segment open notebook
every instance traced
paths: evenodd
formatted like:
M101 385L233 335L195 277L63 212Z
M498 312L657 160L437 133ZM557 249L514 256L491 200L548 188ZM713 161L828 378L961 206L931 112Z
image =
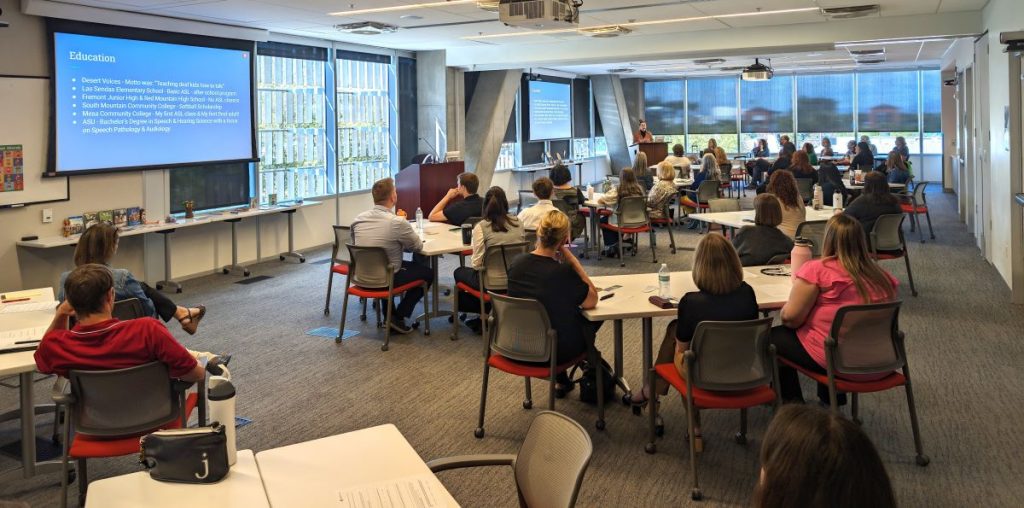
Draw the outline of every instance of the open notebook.
M0 294L0 353L7 352L34 349L48 327L54 311L58 304L55 299L52 288L34 289Z

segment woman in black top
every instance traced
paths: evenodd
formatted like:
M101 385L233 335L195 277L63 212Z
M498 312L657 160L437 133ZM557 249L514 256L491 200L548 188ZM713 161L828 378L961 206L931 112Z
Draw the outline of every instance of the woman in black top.
M819 182L821 186L823 194L823 204L826 206L835 206L833 199L834 193L838 191L842 195L843 203L848 202L850 194L836 165L832 161L826 160L821 162L818 172Z
M852 201L843 212L858 220L861 224L865 233L869 235L873 229L876 221L879 216L887 214L901 214L902 210L898 199L890 191L886 176L880 172L872 171L865 176L863 189L861 195Z
M809 156L806 151L801 150L796 152L792 155L791 162L789 169L793 173L795 178L800 179L809 179L812 181L812 185L818 183L818 176L817 172L811 164L809 160Z
M775 195L770 193L764 193L756 196L754 203L755 214L754 225L742 227L733 238L732 243L743 266L754 266L768 264L771 259L776 256L789 254L793 246L793 240L776 227L782 223L782 212L781 203Z
M759 314L757 302L753 288L743 281L743 270L737 252L723 235L709 234L702 239L695 252L692 274L693 280L699 291L684 294L679 302L678 318L669 324L655 364L673 362L681 375L685 378L683 355L688 348L698 324L702 321L737 321L757 319ZM646 404L650 388L645 386L639 395L624 397L624 401L635 406L634 413L639 415L639 408ZM668 385L661 380L656 388L659 395L667 395ZM699 427L699 414L696 431L698 452L702 449Z
M874 156L867 142L859 142L856 147L856 154L851 161L851 169L871 170L874 164Z
M566 245L569 235L569 219L561 211L553 210L543 216L537 228L537 249L515 259L508 271L508 296L537 299L545 308L551 325L557 334L556 362L560 364L578 357L585 352L588 344L593 344L597 331L603 322L591 322L583 316L580 309L593 309L598 303L597 291L581 264ZM560 397L574 388L566 373L562 372L556 376L556 394Z

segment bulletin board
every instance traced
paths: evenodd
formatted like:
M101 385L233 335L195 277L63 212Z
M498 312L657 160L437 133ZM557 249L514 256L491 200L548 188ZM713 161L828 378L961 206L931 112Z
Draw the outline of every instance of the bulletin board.
M0 76L0 210L33 204L69 200L69 180L65 177L43 177L47 166L50 114L50 82L49 78Z

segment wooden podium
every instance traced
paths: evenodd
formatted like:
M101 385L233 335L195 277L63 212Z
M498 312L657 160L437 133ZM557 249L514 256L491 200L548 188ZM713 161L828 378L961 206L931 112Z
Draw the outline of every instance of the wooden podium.
M668 155L668 142L654 142L650 143L639 143L630 146L636 147L637 152L642 152L646 154L649 165L656 165L665 159Z
M426 217L434 207L444 197L448 190L456 186L457 176L465 171L464 161L429 164L411 164L400 171L395 177L395 181L398 198L396 209L405 210L410 219L414 218L416 209L421 208Z

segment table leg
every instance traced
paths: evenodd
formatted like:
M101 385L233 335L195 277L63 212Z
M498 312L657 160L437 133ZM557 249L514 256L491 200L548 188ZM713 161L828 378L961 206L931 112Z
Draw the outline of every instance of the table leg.
M600 243L597 236L600 232L598 226L599 222L598 207L594 206L589 206L590 214L588 225L590 232L590 246L596 251L600 251ZM599 254L597 258L601 258Z
M171 229L169 230L159 231L158 233L164 236L164 250L165 272L164 280L158 281L155 287L159 290L169 290L173 289L177 294L182 292L182 285L171 278L171 250L169 235L177 230Z
M231 228L232 250L232 260L231 264L222 268L222 273L226 275L233 273L241 273L244 277L248 277L250 274L249 270L238 263L238 257L237 253L238 249L237 240L237 233L236 226L242 219L230 219L224 222L230 223Z
M582 163L576 163L577 173L577 180L576 178L577 185L583 185L582 176Z
M627 394L631 394L631 389L623 375L624 370L623 365L623 320L613 320L614 332L614 368L616 380L616 384L622 389L623 393Z
M290 260L301 263L305 263L305 258L303 254L295 251L294 244L294 234L293 219L296 209L290 209L282 212L288 215L288 251L280 254L278 260L283 261Z
M256 262L257 264L262 261L261 250L261 224L260 217L258 214L255 218L256 222Z
M417 322L444 316L454 315L455 311L440 311L440 304L439 267L439 260L440 256L430 256L429 261L433 279L429 297L424 304L424 313L418 316L413 320Z
M19 392L21 436L21 468L12 469L0 474L0 481L6 482L7 480L16 478L27 479L39 474L61 471L61 460L53 460L41 462L36 461L36 453L35 414L39 412L33 403L33 372L19 373Z
M653 365L652 351L653 349L653 318L649 317L645 317L642 321L643 339L643 376L647 376Z

